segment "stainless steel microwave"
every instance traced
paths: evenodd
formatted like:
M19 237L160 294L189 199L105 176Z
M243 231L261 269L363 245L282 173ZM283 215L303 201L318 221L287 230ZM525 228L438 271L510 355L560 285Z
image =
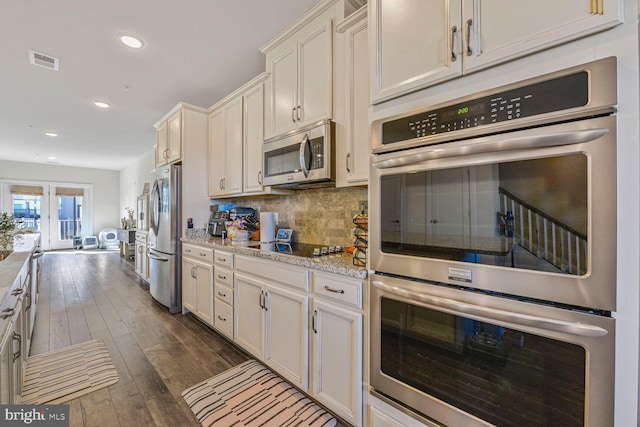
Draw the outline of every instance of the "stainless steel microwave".
M334 158L335 140L335 127L333 121L326 120L303 128L297 129L286 134L265 141L263 149L263 157L264 165L263 170L265 186L273 186L290 187L297 186L316 187L331 186L335 185L335 162Z

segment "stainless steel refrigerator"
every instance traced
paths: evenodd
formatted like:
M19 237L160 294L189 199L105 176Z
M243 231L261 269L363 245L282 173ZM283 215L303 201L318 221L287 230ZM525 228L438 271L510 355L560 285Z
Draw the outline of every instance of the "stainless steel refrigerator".
M170 313L177 313L181 311L181 293L179 288L181 279L181 245L180 241L181 233L181 165L166 165L156 168L156 177L151 194L150 203L150 251L149 255L150 281L150 293L155 300L169 309Z

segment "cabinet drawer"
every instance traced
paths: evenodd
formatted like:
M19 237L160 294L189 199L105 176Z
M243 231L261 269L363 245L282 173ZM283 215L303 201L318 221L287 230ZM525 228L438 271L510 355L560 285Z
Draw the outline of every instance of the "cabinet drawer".
M216 299L215 302L215 315L214 324L215 328L224 334L233 339L233 313L232 306L220 300Z
M215 283L215 298L218 300L223 301L230 305L233 305L233 289L229 287L219 284L221 283Z
M235 262L236 266L236 271L242 271L266 279L288 285L308 292L308 270L292 266L284 263L247 256L236 256Z
M352 280L346 279L339 276L314 272L313 275L313 292L314 296L322 296L332 300L341 302L345 305L360 308L362 308L363 293L363 285L362 281Z
M214 262L216 266L222 266L233 270L234 263L233 262L233 254L225 251L215 250Z
M216 266L215 270L214 279L216 284L222 284L228 287L233 288L233 272L227 268L223 268L217 265Z
M188 244L183 244L182 251L182 255L188 257L200 260L213 265L213 249L211 248Z

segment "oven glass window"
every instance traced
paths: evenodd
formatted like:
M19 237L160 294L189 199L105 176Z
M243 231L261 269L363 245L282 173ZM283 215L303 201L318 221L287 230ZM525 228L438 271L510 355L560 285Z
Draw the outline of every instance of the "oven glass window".
M381 248L382 252L462 261L524 269L579 275L587 274L588 258L588 164L586 154L572 154L562 156L475 166L386 175L381 177Z
M381 302L381 369L383 373L464 411L498 426L583 426L585 407L585 371L586 351L580 346L526 333L513 329L444 313L382 297Z

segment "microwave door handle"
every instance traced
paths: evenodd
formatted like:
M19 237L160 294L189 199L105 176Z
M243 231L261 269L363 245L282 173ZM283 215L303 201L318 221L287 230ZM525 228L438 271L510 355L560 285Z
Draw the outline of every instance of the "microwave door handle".
M511 150L570 145L589 142L600 138L608 133L609 129L599 128L590 129L554 132L536 135L530 135L512 136L508 135L500 136L481 137L468 141L463 141L441 144L426 149L420 148L420 152L414 153L408 151L401 157L384 159L371 164L378 169L384 169L415 164L434 159L455 157L476 154L501 152Z
M580 323L570 322L546 318L501 310L459 302L446 298L438 297L426 294L413 292L393 286L387 285L379 281L373 281L373 285L377 288L389 293L397 295L415 301L419 301L435 309L447 311L452 314L473 315L471 316L481 317L490 321L498 321L527 326L550 331L570 334L575 336L590 337L598 337L606 335L608 331L597 326Z
M301 169L305 177L305 178L309 176L309 171L306 165L307 163L305 156L305 152L307 147L310 142L309 136L306 132L301 143L299 151L299 156Z

